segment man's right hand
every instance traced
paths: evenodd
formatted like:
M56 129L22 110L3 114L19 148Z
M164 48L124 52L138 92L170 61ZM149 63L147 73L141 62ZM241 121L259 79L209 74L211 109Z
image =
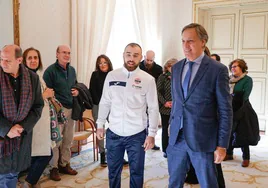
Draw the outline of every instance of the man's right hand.
M99 140L103 140L104 139L104 135L105 129L103 128L98 128L96 134L96 135Z
M21 136L21 134L23 131L24 130L22 126L18 124L15 124L10 130L7 135L9 138L13 138Z

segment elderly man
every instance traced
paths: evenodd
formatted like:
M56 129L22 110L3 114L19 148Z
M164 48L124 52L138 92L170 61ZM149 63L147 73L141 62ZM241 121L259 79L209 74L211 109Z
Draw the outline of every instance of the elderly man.
M120 188L121 184L121 175L125 150L127 151L130 168L130 188L143 187L144 169L145 151L152 148L154 146L156 131L157 133L158 113L159 114L157 93L154 78L143 71L140 70L139 65L142 55L142 49L137 43L131 43L126 46L123 54L124 62L124 67L113 71L109 72L105 80L103 92L99 106L99 114L97 122L97 136L100 140L104 138L104 125L109 114L109 126L106 135L107 160L109 172L109 185L113 188ZM148 137L146 133L148 118L149 120ZM148 113L147 116L146 109Z
M222 64L216 62L204 53L205 46L208 40L208 35L205 29L199 24L193 23L184 27L182 31L182 44L184 53L186 58L180 61L172 67L171 89L172 91L172 108L170 118L170 130L169 145L167 149L169 180L169 188L178 187L182 188L191 162L195 170L197 177L201 187L212 188L218 188L217 175L215 164L221 163L225 156L232 127L232 115L231 96L229 93L229 80L227 67Z
M7 45L2 49L1 56L0 79L0 97L1 101L0 106L0 178L0 187L7 188L16 187L19 172L27 169L31 164L31 153L32 131L33 127L40 118L44 104L42 97L39 77L31 71L27 70L22 63L22 51L18 45Z
M71 175L76 175L77 171L71 168L70 164L71 154L70 148L73 140L74 128L74 121L71 117L72 113L73 101L73 96L78 96L78 90L72 88L76 83L76 73L74 68L70 64L70 59L71 51L69 46L65 45L59 45L56 51L56 55L57 59L55 63L51 65L46 69L44 73L43 78L48 88L52 88L55 92L55 97L60 101L64 108L64 110L68 123L64 126L62 131L63 139L61 143L57 144L57 146L53 148L53 157L51 163L53 167L50 172L50 178L55 181L60 181L61 179L58 172Z

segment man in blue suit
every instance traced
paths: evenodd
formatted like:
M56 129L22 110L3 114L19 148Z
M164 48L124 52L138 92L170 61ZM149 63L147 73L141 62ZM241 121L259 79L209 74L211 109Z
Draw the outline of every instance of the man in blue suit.
M169 188L182 187L191 162L195 169L199 182L202 188L218 188L216 167L215 169L215 163L221 163L226 155L226 149L228 145L232 123L232 114L231 97L229 93L228 78L228 69L224 65L217 62L204 54L204 49L208 39L208 35L205 29L199 24L193 23L184 27L182 31L182 40L183 50L186 58L180 61L172 67L172 108L170 120L170 132L169 145L167 149L168 164L169 176Z

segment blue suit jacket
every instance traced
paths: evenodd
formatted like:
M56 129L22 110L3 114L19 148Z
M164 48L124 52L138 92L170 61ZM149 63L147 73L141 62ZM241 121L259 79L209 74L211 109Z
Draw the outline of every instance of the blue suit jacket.
M193 151L202 152L213 152L217 146L227 148L228 146L232 125L232 115L231 96L229 93L229 89L228 80L229 80L227 67L222 64L217 62L205 55L202 61L188 92L188 95L184 100L181 82L182 72L186 59L181 60L172 67L172 82L171 80L172 101L173 101L170 120L170 133L169 144L175 145L181 124L181 118L183 118L184 126L183 125L184 136L187 144Z

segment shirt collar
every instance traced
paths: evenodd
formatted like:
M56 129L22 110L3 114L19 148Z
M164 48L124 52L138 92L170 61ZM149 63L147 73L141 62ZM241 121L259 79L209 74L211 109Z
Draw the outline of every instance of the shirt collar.
M125 67L124 65L123 68L123 72L126 74L131 74L129 75L134 74L140 70L139 66L133 71L128 71Z
M199 57L192 61L196 63L194 64L196 64L200 65L205 54L204 55L204 51ZM186 64L190 61L188 58L185 64Z

